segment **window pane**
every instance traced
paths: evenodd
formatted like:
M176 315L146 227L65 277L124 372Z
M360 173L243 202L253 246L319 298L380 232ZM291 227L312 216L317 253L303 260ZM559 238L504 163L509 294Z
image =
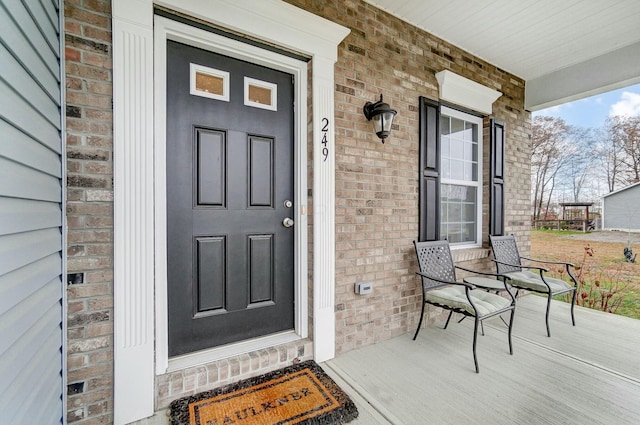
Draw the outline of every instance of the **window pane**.
M477 225L477 215L476 217L477 206L476 202L477 196L477 189L473 187L443 184L441 187L441 234L451 243L464 243L475 242Z
M224 85L224 81L222 77L218 76L210 75L199 72L196 72L196 78L195 85L197 90L203 92L210 93L222 96L224 93L223 89Z
M477 126L474 124L469 122L465 122L465 140L477 142Z
M461 231L460 237L461 241L459 242L474 242L475 240L476 228L475 223L465 223L467 224L462 224L460 229Z
M481 199L482 185L478 186L482 178L482 120L477 117L443 107L443 113L440 120L440 144L441 178L440 187L441 191L440 226L441 236L453 244L479 244L477 231L482 227L482 216L477 213Z
M252 78L245 76L244 79L244 105L252 107L274 111L277 111L277 85L273 83Z
M469 142L465 142L464 145L464 150L463 159L467 161L471 161L475 160L474 155L473 157L474 149L474 144Z
M464 156L464 144L461 140L455 139L451 139L450 148L450 156L451 158L462 159Z
M451 170L450 171L451 176L450 177L451 179L462 180L464 179L464 162L456 160L451 160L450 163Z
M465 123L463 120L456 118L451 118L451 135L462 140L464 139L464 135Z
M270 105L271 107L272 99L272 90L269 88L261 87L254 85L249 84L249 88L248 97L250 101L261 104Z
M229 72L200 65L194 63L190 63L190 95L199 96L222 101L229 101L229 85L230 76Z
M464 208L461 217L461 221L467 222L471 222L475 221L476 215L476 207L475 203L468 203L464 205Z
M478 150L477 135L478 125L458 118L449 117L445 117L441 119L441 126L448 125L450 128L442 128L441 137L441 160L443 164L450 159L450 164L443 167L443 172L442 177L445 179L450 179L470 181L478 181L478 169L477 165L478 157ZM445 135L445 131L451 131L450 135Z
M474 163L470 162L464 162L464 177L463 179L467 181L474 181Z
M447 227L447 230L446 237L449 242L453 244L462 242L462 235L461 231L460 224L456 223L454 224L450 223Z
M440 122L440 131L442 135L446 135L450 134L450 120L449 116L441 115Z
M451 178L451 172L450 161L447 159L442 159L441 164L441 168L442 178L449 179Z
M465 192L466 196L464 200L469 203L474 203L475 205L476 201L477 197L476 198L477 193L477 189L474 187L465 187L466 191Z
M441 156L443 157L447 157L447 158L451 157L450 150L450 138L447 136L442 136L441 139Z

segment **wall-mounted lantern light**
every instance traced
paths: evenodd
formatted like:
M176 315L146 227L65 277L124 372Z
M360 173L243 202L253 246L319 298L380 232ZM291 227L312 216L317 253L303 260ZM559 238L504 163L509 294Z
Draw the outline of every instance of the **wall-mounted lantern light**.
M367 120L372 121L374 130L383 143L385 139L389 136L394 117L397 113L397 111L391 108L388 104L383 102L383 97L381 93L380 100L374 103L368 102L364 105L363 110L365 116Z

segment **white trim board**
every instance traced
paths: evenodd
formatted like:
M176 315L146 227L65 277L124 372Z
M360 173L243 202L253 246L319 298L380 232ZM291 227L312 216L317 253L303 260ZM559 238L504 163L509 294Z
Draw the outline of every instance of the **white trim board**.
M165 224L156 220L156 203L166 202L154 191L155 164L163 160L162 153L155 152L154 137L154 124L153 57L153 0L112 0L114 117L114 419L116 425L128 423L153 415L155 403L155 370L167 370L160 360L156 366L155 342L156 330L166 328L166 318L154 315L157 264L156 259L166 253L157 239L156 230ZM215 0L164 0L155 4L195 17L216 25L310 57L313 61L313 141L314 181L313 187L314 257L313 284L314 358L319 362L333 358L335 354L335 221L334 66L337 59L337 46L349 33L348 29L278 0ZM328 156L322 155L322 137L327 139ZM166 299L166 293L156 293L157 297ZM306 169L296 171L306 175ZM297 174L296 181L304 181ZM301 216L303 208L298 205Z

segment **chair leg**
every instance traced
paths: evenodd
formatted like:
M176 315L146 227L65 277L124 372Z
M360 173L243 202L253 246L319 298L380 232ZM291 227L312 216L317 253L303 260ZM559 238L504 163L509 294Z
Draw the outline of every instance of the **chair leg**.
M422 323L424 314L425 303L423 301L422 306L421 313L417 328L417 329L414 335L413 340L415 340L416 339L421 328Z
M576 288L573 292L571 304L571 317L573 326L575 326L574 307L576 303L577 291L577 289Z
M545 320L546 318L546 325L548 337L550 337L550 329L549 320L550 312L550 308L552 297L552 296L551 292L549 292L547 300L546 315Z
M479 373L479 368L477 358L476 349L477 337L479 320L477 316L476 315L474 325L473 346L473 354L476 373Z
M515 312L515 309L512 309L510 319L508 327L508 338L510 354L512 355L513 353L512 340L512 329Z
M447 329L447 327L452 316L453 312L453 310L450 310L450 312L448 316L447 320L445 324L444 329ZM464 319L464 316L463 317Z

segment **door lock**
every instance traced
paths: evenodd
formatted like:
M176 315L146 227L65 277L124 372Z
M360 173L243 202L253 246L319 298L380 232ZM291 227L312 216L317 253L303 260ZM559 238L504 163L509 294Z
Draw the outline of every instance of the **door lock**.
M294 224L294 220L288 217L284 219L283 222L282 221L284 227L289 228L293 226Z
M287 208L291 208L293 205L292 201L288 200L285 200L284 203L284 207Z

